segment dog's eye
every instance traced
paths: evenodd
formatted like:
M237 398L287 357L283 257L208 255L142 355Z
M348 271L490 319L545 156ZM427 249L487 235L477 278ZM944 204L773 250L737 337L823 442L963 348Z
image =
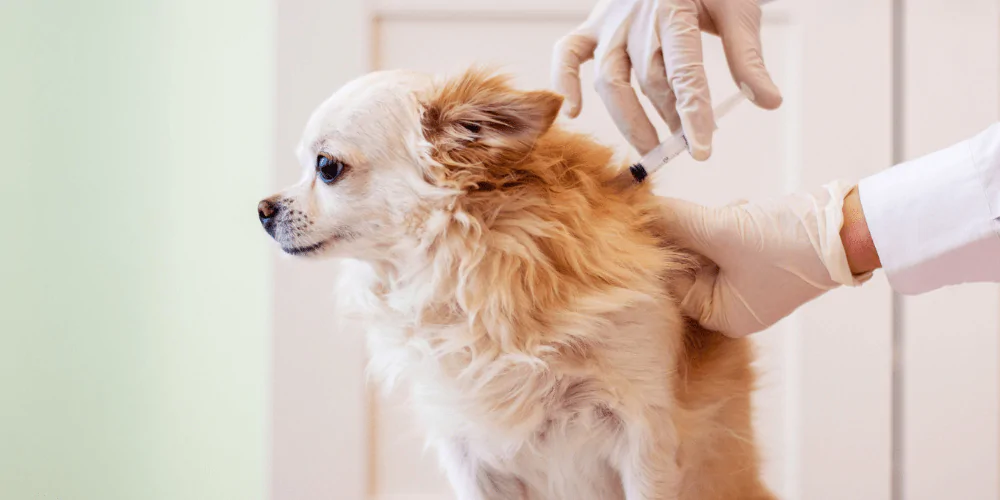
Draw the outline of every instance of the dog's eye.
M321 153L317 158L316 169L319 179L326 184L330 184L336 181L345 170L345 164L341 161L333 158L325 153Z

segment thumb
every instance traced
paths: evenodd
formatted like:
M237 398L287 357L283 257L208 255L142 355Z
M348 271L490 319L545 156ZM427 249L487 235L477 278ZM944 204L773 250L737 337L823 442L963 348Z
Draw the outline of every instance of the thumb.
M742 91L757 105L765 109L774 109L780 106L782 99L781 93L771 78L764 64L760 38L760 27L761 11L756 1L739 2L739 8L733 8L733 2L722 2L729 8L724 8L713 3L716 7L711 13L724 46L725 54L733 78Z
M592 36L578 31L567 35L558 41L553 51L552 72L552 82L554 89L565 97L566 105L563 112L570 118L574 118L579 115L582 105L581 85L579 71L582 64L593 57L598 41Z

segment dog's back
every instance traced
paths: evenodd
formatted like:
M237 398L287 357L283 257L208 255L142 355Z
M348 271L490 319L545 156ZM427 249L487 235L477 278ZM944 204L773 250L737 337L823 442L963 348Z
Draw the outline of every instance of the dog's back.
M752 423L751 396L754 386L755 378L751 365L753 357L751 340L745 338L732 339L700 327L694 321L689 321L685 330L685 348L674 383L679 401L684 411L678 424L681 437L679 457L684 473L681 499L693 500L712 499L733 499L762 500L775 498L760 482L760 473Z

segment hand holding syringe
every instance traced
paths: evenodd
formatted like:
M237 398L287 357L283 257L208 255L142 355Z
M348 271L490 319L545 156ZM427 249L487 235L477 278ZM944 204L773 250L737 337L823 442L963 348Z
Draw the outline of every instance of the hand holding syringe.
M627 172L623 172L617 180L628 182L641 183L645 178L688 150L688 141L682 130L678 130L670 137L641 158L639 162L630 166ZM713 111L716 124L714 128L718 128L717 121L734 109L737 105L746 100L744 92L737 92L721 102Z
M554 49L553 88L567 99L562 111L571 118L578 116L582 105L580 66L591 58L595 60L597 91L619 131L635 149L643 153L653 150L659 143L658 134L633 85L637 83L651 105L673 130L683 129L690 144L688 149L696 160L706 160L712 153L713 112L702 46L704 32L716 34L721 38L730 72L738 87L751 90L750 100L763 109L776 109L783 99L765 68L760 37L761 6L768 0L600 0L586 21L563 37Z

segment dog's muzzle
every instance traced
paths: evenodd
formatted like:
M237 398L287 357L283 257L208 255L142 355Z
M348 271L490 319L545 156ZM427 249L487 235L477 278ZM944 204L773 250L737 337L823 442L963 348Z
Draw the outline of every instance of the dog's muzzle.
M261 223L266 232L274 238L277 219L283 207L280 203L275 201L272 199L264 199L258 203L258 215Z

